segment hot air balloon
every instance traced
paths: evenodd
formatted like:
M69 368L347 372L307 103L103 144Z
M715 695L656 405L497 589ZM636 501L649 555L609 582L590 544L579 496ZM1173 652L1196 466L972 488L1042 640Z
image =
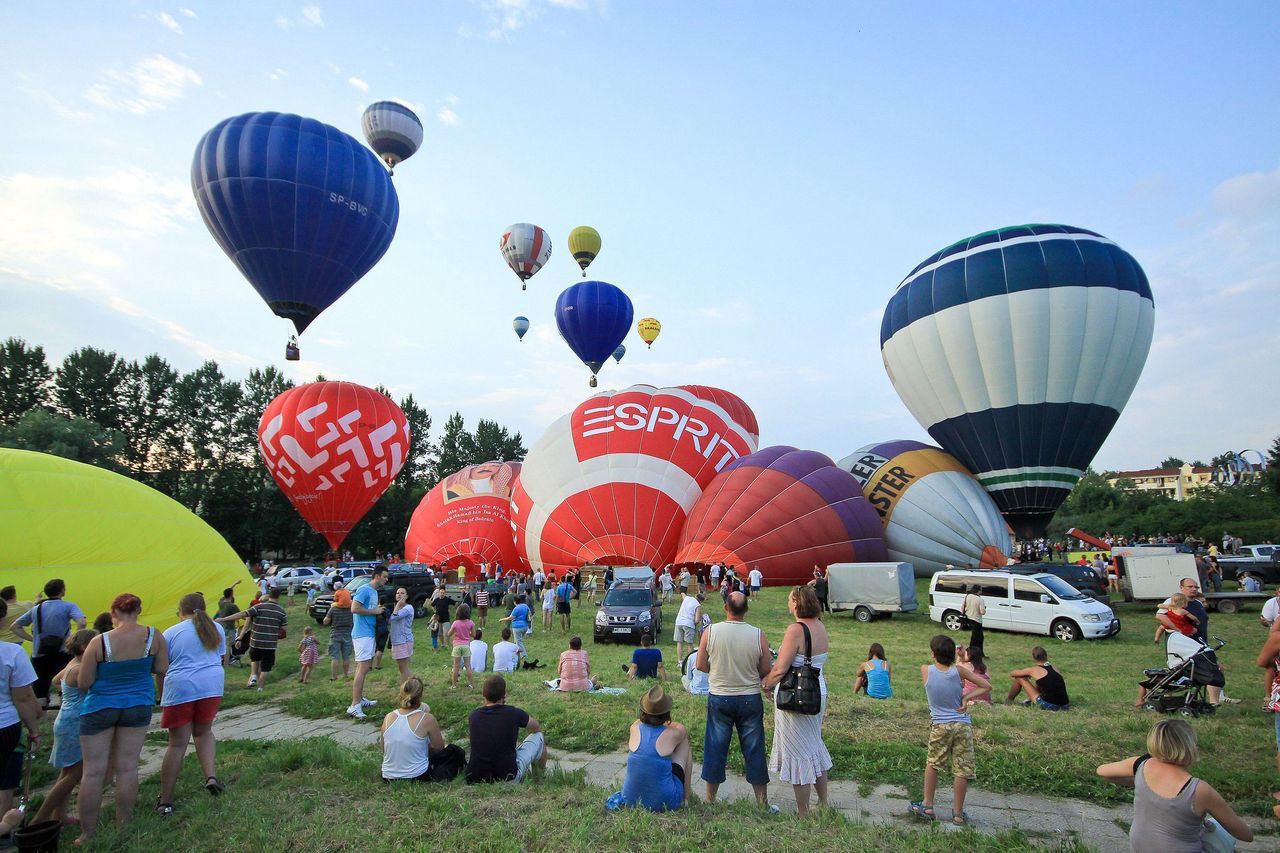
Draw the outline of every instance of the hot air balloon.
M759 440L759 428L756 417L753 411L743 399L737 395L726 390L710 386L698 385L683 385L679 388L689 391L701 399L715 403L720 406L741 426L745 429L758 446Z
M589 226L578 226L571 231L568 240L569 250L583 271L583 277L586 277L586 269L599 253L602 244L600 235L595 229Z
M613 357L617 363L620 363L626 352L625 344L619 344L613 353Z
M987 489L1020 538L1039 536L1105 440L1136 384L1152 341L1154 306L1147 277L1132 256L1095 232L1062 225L1025 225L983 233L943 249L922 262L900 283L885 312L881 332L882 356L891 381L913 415L943 448L957 457Z
M423 138L423 125L414 111L399 103L392 101L378 101L368 106L362 115L362 126L367 143L387 165L393 175L396 165L412 156L420 148Z
M481 561L492 564L499 561L507 568L519 567L520 563L515 547L509 511L511 492L521 468L520 462L491 461L452 473L428 491L412 515L406 536L404 553L407 560L438 564L446 561L454 567L461 563L474 570Z
M554 423L528 453L511 501L518 553L533 567L565 569L589 563L660 566L672 561L686 515L715 474L756 448L750 436L720 407L684 390L641 385L589 397L572 412Z
M994 568L1006 566L1013 551L1007 526L995 502L959 461L941 449L915 441L903 440L866 445L838 462L838 467L853 474L882 521L890 560L911 563L918 577L929 577L950 565L957 567Z
M529 328L529 320L523 316L516 316L513 321L513 328L518 337L521 341Z
M352 528L377 501L402 468L409 448L409 427L401 408L380 392L351 382L322 381L293 388L276 397L265 409L258 429L260 454L279 487L311 527L336 550Z
M349 135L315 120L287 113L250 113L222 121L200 139L192 164L192 187L199 210L210 233L276 315L292 320L299 334L378 262L390 245L398 220L398 199L387 172L375 155Z
M661 332L661 323L654 318L642 318L637 325L637 333L649 348Z
M218 591L250 578L244 563L216 530L177 501L134 479L93 466L41 453L0 447L0 534L6 546L0 550L0 577L5 585L16 585L19 599L33 599L51 577L64 579L80 607L89 614L106 612L115 596L127 590L142 598L148 624L161 629L176 622L178 602L187 593L203 589L211 602Z
M731 462L710 482L687 516L674 562L681 564L709 564L714 562L746 568L759 567L769 585L803 584L811 579L815 564L886 561L887 555L880 520L856 480L822 453L775 445Z
M526 289L527 280L537 273L548 261L552 251L551 241L546 231L538 226L527 223L516 223L506 229L501 237L500 248L504 260L522 281L522 290Z
M623 291L611 284L599 281L585 281L572 285L561 293L557 300L555 313L557 325L561 335L572 350L592 372L590 387L597 387L596 375L627 334L633 315L632 303Z

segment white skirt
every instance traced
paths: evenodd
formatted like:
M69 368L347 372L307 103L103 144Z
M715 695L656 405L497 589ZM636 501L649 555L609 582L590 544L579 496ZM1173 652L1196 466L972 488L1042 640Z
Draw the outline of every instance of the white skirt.
M827 697L824 692L820 714L809 715L775 709L774 736L769 768L783 782L795 785L813 784L820 775L828 771L834 765L822 737L822 726L827 705Z

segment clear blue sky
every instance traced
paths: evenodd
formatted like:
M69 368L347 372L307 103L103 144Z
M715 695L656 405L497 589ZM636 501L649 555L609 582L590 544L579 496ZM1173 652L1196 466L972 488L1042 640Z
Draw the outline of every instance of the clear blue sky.
M870 441L926 437L894 393L878 356L879 317L897 282L932 251L977 231L1031 221L1065 222L1107 234L1144 264L1156 297L1156 339L1136 393L1095 463L1108 469L1153 466L1164 454L1206 459L1221 451L1266 445L1280 430L1280 161L1279 7L1272 3L1039 5L456 0L423 4L130 3L8 8L0 103L11 119L0 141L0 332L45 345L53 361L87 343L137 359L155 350L185 371L212 356L230 377L281 359L290 324L273 316L206 233L190 193L189 166L196 141L221 118L268 108L316 117L358 136L360 110L373 99L400 98L416 106L427 130L423 151L396 171L402 213L396 241L378 266L306 332L296 380L323 374L416 395L440 424L450 412L497 419L533 439L587 394L587 373L558 338L550 315L557 293L579 277L564 240L575 224L595 225L605 243L591 273L628 291L640 316L658 316L664 332L649 352L632 332L625 361L605 367L600 385L713 383L741 394L757 411L765 444L792 444L840 457ZM497 252L501 230L519 220L547 227L557 248L524 294ZM509 328L516 313L535 324L521 344Z

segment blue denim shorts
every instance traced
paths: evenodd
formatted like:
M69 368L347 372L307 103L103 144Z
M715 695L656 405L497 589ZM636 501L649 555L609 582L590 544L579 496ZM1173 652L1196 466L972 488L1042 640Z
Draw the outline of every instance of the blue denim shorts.
M726 764L733 731L737 730L744 759L746 781L753 785L767 784L769 780L765 751L762 696L758 692L751 695L731 696L708 695L703 762L701 778L708 783L717 784L724 783L726 776Z
M1060 705L1049 702L1038 696L1035 700L1035 704L1040 708L1044 710L1055 711L1063 711L1069 709L1069 705Z

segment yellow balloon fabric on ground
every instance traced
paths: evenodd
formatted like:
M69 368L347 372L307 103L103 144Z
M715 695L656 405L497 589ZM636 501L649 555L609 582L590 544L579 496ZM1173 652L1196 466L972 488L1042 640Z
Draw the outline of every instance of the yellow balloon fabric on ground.
M143 601L143 622L161 629L175 623L179 598L190 592L203 592L209 609L215 609L223 589L242 579L243 603L251 598L249 574L244 564L219 533L176 501L141 483L106 470L54 456L22 450L0 449L0 586L15 584L19 600L33 600L49 579L62 578L67 584L66 599L79 605L90 623L122 591L137 594Z

